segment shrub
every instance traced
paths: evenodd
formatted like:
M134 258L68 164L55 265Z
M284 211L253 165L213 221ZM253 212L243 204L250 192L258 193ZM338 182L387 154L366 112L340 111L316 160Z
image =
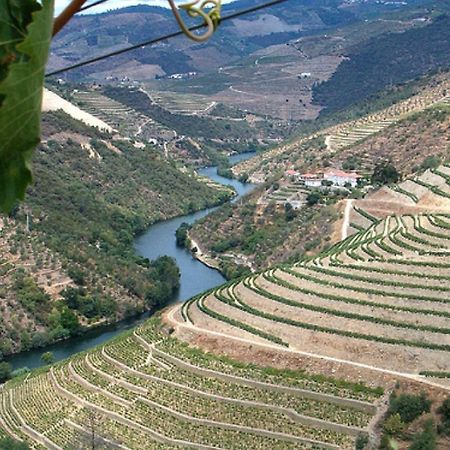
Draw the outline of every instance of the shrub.
M355 450L364 450L369 441L369 439L367 435L361 435L363 434L359 435L358 436L355 442Z
M9 379L11 377L12 369L11 365L9 363L5 362L0 362L0 383L5 381Z
M311 206L315 205L316 204L320 201L321 197L320 193L316 191L311 191L307 196L306 200L308 205Z
M384 428L385 432L391 435L397 435L404 429L405 425L401 418L400 414L399 413L395 413L388 418L384 424L383 428Z
M28 445L22 442L19 442L11 438L7 437L5 438L0 438L0 449L3 450L29 450L29 449Z
M442 404L438 409L437 412L441 415L441 419L442 423L439 427L439 432L441 433L450 434L450 395Z
M399 173L393 164L386 162L380 163L375 166L374 171L371 178L371 183L375 185L383 185L393 183L397 183L400 179L400 175Z
M389 409L389 417L398 413L402 421L407 424L411 422L421 415L422 413L430 411L431 401L427 399L425 394L423 393L419 395L402 394L398 397L394 396L391 400L391 403Z
M422 432L416 434L413 440L412 444L409 448L409 450L433 450L437 449L436 442L436 434L434 429L432 420L428 420L425 424L424 429Z

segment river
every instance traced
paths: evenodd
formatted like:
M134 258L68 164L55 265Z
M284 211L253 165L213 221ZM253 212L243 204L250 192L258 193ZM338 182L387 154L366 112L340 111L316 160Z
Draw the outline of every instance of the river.
M226 281L220 272L205 265L193 257L190 252L176 245L175 230L184 222L191 224L210 213L218 207L213 207L191 214L160 222L153 225L135 241L135 249L138 254L151 259L155 259L160 256L167 255L175 258L180 271L180 289L174 301L184 301L202 292L219 285ZM74 354L96 346L137 325L149 317L149 313L144 313L143 315L91 331L75 338L60 342L49 346L44 349L38 349L12 356L6 359L12 366L14 370L22 367L35 368L42 366L41 356L43 352L49 351L53 353L56 361L67 358ZM197 171L202 175L206 176L219 183L233 186L238 195L232 200L234 202L247 193L254 189L255 185L243 183L217 175L217 167L208 167ZM229 158L231 165L250 158L255 153L243 153Z

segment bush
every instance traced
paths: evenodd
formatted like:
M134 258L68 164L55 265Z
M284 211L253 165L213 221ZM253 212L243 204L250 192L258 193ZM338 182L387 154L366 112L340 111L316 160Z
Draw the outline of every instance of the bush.
M375 185L384 185L392 183L397 183L400 179L400 175L396 168L390 163L384 162L386 163L380 163L375 166L374 171L371 178L371 183Z
M53 363L55 359L54 354L51 352L46 352L41 355L41 360L47 365L49 365Z
M442 433L446 434L450 434L450 395L442 404L438 409L437 412L441 415L441 419L442 423L439 427L439 432Z
M433 156L429 156L426 158L425 158L420 167L421 170L433 169L438 167L440 165L441 161L439 157L434 155Z
M358 435L358 436L355 442L355 450L364 450L369 441L369 439L367 435Z
M389 434L394 436L399 434L404 429L405 425L401 418L399 413L395 413L388 418L384 424L383 428L384 428L385 432Z
M307 196L306 200L308 205L311 206L315 205L316 204L320 201L321 197L320 193L316 191L311 191Z
M5 438L0 438L0 449L3 450L29 450L29 449L28 445L22 442L19 442L11 438L7 437Z
M0 362L0 383L6 381L11 377L12 369L11 365L9 363L5 362Z
M425 394L423 393L420 395L416 395L402 394L398 397L394 396L391 400L391 403L389 409L389 416L392 416L398 413L402 421L407 424L411 422L421 415L422 413L430 411L431 401L427 399Z
M433 450L437 449L436 442L436 434L434 429L432 420L426 421L426 423L422 432L416 434L413 440L412 444L409 448L409 450Z

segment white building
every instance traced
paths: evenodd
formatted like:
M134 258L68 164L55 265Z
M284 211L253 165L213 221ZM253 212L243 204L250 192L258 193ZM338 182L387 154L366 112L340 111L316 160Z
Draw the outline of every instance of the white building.
M304 182L305 186L314 188L315 187L320 187L322 186L323 174L319 173L307 173L299 176L299 180L303 182Z
M351 172L347 172L337 169L330 169L323 172L308 173L302 174L297 178L301 181L308 187L314 188L321 187L324 182L329 182L326 184L331 184L335 186L340 186L342 187L348 184L352 187L356 187L359 179L362 177L355 173Z
M326 181L332 182L336 186L344 186L347 184L351 185L351 187L356 187L357 183L361 176L355 173L351 172L347 172L340 170L336 169L332 169L325 172L323 178Z

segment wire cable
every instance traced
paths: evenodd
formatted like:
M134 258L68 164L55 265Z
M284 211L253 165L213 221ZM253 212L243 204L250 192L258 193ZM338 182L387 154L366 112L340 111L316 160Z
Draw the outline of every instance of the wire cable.
M131 46L109 53L96 57L47 73L45 76L48 77L67 72L93 63L137 49L143 47L154 44L183 35L185 33L181 30L178 31ZM221 22L227 21L264 9L289 1L290 0L273 0L266 3L231 13L222 17ZM194 31L202 28L206 26L204 23L190 28L189 31ZM99 0L103 2L107 0Z
M101 4L106 2L109 0L98 0L98 1L91 3L85 6L84 6L77 11L80 12L84 11Z

